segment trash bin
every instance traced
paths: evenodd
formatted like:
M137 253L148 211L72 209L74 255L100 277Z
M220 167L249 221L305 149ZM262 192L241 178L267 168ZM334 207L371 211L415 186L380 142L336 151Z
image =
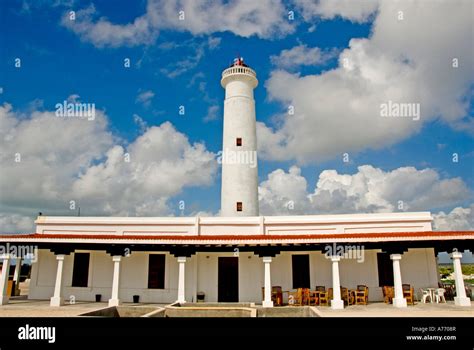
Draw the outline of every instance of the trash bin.
M203 292L198 292L197 295L197 302L204 302L205 298L205 293Z
M133 295L133 303L139 303L139 295Z
M101 300L101 294L96 294L95 296L95 300L96 302L100 302Z

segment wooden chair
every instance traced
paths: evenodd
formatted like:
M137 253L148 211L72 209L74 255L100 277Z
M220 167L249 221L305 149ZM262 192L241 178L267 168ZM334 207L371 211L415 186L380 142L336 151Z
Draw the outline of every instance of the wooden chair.
M288 292L289 296L288 297L288 302L290 306L302 306L303 304L303 288L299 288L294 292Z
M274 306L281 306L283 303L283 294L282 287L280 286L272 286L271 297L272 302L273 300ZM262 301L265 297L265 287L262 287Z
M405 290L403 293L405 298L407 302L407 304L414 305L414 298L415 300L414 293L414 288L412 287L411 286L410 290Z
M384 303L389 303L389 302L387 294L387 286L382 286L382 291L383 295Z
M356 305L367 305L368 303L368 287L364 285L359 285L358 284L356 293L355 298Z
M341 286L340 288L341 292L341 299L343 300L345 305L349 305L349 292L347 288Z
M302 304L305 305L309 305L310 293L310 289L308 288L302 288Z
M414 305L414 288L409 285L411 284L402 284L403 293L403 297L406 299L407 303L407 304Z
M388 289L389 296L391 303L393 303L393 299L395 298L394 292L395 294L394 288L393 286L389 286Z
M348 291L348 305L353 305L355 304L356 296L356 290L350 289Z
M385 303L390 304L391 304L394 296L393 293L393 287L389 286L383 286L382 288L384 300Z
M316 286L316 291L318 291L319 297L319 305L322 306L328 306L329 304L329 296L324 286Z
M273 286L272 289L272 300L275 306L281 306L283 303L283 296L282 287L280 286Z
M10 296L15 296L11 294L14 292L13 285L14 284L13 280L8 280L7 285L7 294L5 295Z
M308 296L308 305L318 305L319 303L319 292L315 291L309 291Z

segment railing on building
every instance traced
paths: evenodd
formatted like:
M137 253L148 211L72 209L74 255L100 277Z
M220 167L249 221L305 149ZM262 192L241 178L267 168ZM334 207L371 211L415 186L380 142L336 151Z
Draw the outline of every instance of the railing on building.
M236 66L235 67L231 67L223 71L222 75L222 79L223 78L229 75L238 74L247 74L252 76L256 78L256 72L252 69L248 67Z

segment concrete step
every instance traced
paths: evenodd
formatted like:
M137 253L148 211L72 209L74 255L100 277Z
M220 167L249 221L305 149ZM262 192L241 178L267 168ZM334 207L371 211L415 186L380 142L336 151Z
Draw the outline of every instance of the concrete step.
M269 308L257 307L257 317L320 317L314 310L314 308L307 306L296 307L286 306L281 307L277 307Z

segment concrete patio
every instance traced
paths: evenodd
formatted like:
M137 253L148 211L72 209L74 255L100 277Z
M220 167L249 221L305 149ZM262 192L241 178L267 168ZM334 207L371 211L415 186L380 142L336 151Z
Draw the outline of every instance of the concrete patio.
M269 308L264 308L260 305L250 306L251 308L255 308L259 317L298 317L311 315L318 317L474 317L474 306L466 307L455 306L453 302L448 301L446 304L417 303L404 309L395 308L391 305L383 303L370 303L368 306L358 305L349 306L342 310L334 310L329 307L318 306L314 307L305 306L301 307L292 307L288 306ZM109 307L106 302L77 302L74 304L69 304L59 307L50 307L49 301L45 300L28 300L23 297L11 299L9 304L0 307L0 317L75 317L85 313ZM140 303L141 304L124 303L123 306L142 308L161 308L167 305Z
M320 317L474 317L474 306L464 307L454 305L454 301L449 301L446 303L442 303L438 304L434 303L426 303L416 302L415 305L404 308L396 308L392 305L381 302L375 303L370 303L367 305L354 305L345 307L343 310L334 310L329 307L315 307L316 311Z
M11 299L8 305L0 306L0 317L75 317L81 314L108 307L108 302L77 302L74 304L69 304L59 307L51 307L49 300L31 300L16 297ZM124 306L143 307L151 308L152 307L162 307L165 305L159 304L143 304L123 303Z

